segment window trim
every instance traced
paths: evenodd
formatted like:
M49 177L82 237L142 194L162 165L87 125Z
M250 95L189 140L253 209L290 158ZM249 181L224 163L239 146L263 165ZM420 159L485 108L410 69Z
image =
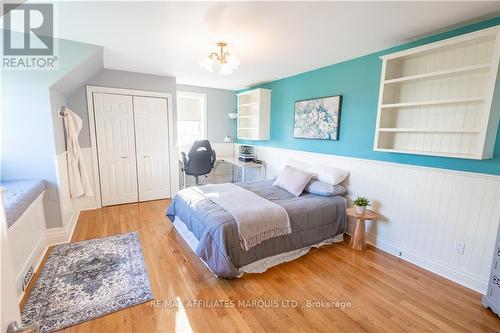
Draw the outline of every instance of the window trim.
M177 103L179 98L183 98L194 99L200 100L203 107L202 115L202 124L203 122L202 131L202 136L201 134L202 139L207 139L208 137L207 133L208 131L208 123L207 100L207 94L205 93L200 93L184 91L177 91L176 97ZM179 135L177 132L177 136Z

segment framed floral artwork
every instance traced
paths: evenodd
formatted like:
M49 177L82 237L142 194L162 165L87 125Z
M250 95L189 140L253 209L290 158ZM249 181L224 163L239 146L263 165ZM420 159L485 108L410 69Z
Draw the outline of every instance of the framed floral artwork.
M294 133L294 138L318 139L327 140L338 140L339 132L341 104L342 98L341 94L336 96L325 97L299 101L295 102Z

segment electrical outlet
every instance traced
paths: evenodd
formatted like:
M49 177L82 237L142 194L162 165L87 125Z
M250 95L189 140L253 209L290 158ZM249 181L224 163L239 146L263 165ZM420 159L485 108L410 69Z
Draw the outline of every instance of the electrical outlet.
M457 254L463 255L465 251L465 245L464 241L458 241L455 243L455 247L454 252Z

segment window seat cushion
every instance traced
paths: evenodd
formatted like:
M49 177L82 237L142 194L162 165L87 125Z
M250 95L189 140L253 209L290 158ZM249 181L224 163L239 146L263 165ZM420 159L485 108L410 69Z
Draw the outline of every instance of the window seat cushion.
M45 189L45 182L42 180L5 180L0 181L3 192L2 194L7 223L8 227L12 226L18 219L28 208L31 204Z

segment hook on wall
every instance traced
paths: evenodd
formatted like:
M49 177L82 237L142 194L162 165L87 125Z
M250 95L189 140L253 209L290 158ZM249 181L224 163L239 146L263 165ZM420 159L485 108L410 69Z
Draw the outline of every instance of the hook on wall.
M67 115L66 108L67 110L66 106L61 106L58 112L58 116L61 117L65 117Z

